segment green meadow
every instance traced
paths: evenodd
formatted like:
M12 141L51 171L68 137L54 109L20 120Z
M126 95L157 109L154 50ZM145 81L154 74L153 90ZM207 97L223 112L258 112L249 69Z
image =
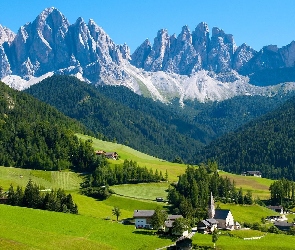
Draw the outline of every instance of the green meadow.
M253 198L255 198L259 197L261 200L270 198L269 186L273 183L273 180L258 177L237 175L221 171L220 170L219 175L222 176L227 177L232 180L236 182L237 187L242 187L244 191L248 190L252 190Z
M65 171L60 172L56 171L45 171L25 169L16 168L8 167L0 167L0 184L4 189L8 189L11 183L14 186L20 185L19 186L25 187L29 179L30 179L35 183L45 189L55 189L62 188L66 190L79 190L82 179L79 174L73 172Z
M242 235L236 236L232 235L230 236L225 234L220 235L216 244L216 249L229 250L248 250L252 249L267 250L273 250L282 249L280 250L294 249L295 237L290 235L274 234L269 233L258 239L244 240ZM212 236L210 235L195 234L192 239L193 239L193 244L200 246L211 246L213 249ZM260 237L262 233L257 231L257 234L251 233L252 237ZM245 232L245 238L248 238L248 232Z
M137 162L139 166L143 167L145 166L149 169L153 169L154 171L158 168L158 171L162 171L163 177L167 170L169 181L177 181L179 175L183 174L186 168L186 166L182 164L173 163L142 153L127 146L121 144L117 144L112 142L103 141L89 136L78 134L77 136L85 140L90 138L93 142L93 146L95 150L103 150L107 152L117 152L119 155L119 160L112 160L110 161L113 165L122 163L126 160L131 160Z
M169 186L169 183L165 182L161 183L141 183L136 185L130 184L119 185L113 186L111 188L116 194L121 195L127 197L145 200L156 201L154 200L158 197L162 197L165 201L167 197L167 190Z
M146 231L142 230L138 231L131 225L124 225L112 220L108 220L86 215L76 215L37 210L27 208L13 207L6 205L0 205L0 214L1 218L0 229L0 235L1 249L128 249L132 250L143 249L152 249L171 244L171 240L157 237L150 231Z
M233 215L234 218L240 223L246 222L249 223L254 223L256 222L261 223L261 218L273 215L277 215L279 214L265 207L257 205L244 205L228 204L218 203L221 209L229 209Z

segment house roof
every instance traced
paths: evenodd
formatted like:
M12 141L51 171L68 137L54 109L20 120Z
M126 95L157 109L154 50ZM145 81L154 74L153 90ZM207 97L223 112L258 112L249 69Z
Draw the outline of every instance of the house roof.
M261 175L261 172L259 171L246 171L246 173L251 174Z
M215 212L214 219L221 219L225 220L230 212L230 210L224 209L216 209Z
M117 153L115 152L107 152L105 153L106 157L108 155L117 155Z
M172 228L174 221L175 220L168 220L166 221L165 222L165 227L170 228Z
M205 220L211 224L211 225L214 224L218 224L218 221L217 220L212 218L213 219L207 219Z
M199 221L197 225L197 227L201 229L207 227L211 226L210 225L210 223L205 220L201 220L203 221Z
M276 226L283 227L290 227L294 225L294 224L286 222L279 222L278 221L274 222L275 227Z
M133 217L136 218L148 217L152 217L155 211L153 210L134 210L134 214Z
M283 207L281 206L268 206L269 209L283 209Z
M183 218L183 216L181 215L168 215L167 221L168 220L174 220L179 218Z

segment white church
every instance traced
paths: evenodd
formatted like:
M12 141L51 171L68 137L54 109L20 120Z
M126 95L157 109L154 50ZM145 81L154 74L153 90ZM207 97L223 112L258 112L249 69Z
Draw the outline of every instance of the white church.
M222 229L232 230L240 228L240 224L237 222L235 222L232 214L230 210L226 209L215 209L214 199L212 193L212 191L210 197L210 198L208 206L208 219L203 220L198 223L197 227L199 232L208 233L213 232L215 228Z

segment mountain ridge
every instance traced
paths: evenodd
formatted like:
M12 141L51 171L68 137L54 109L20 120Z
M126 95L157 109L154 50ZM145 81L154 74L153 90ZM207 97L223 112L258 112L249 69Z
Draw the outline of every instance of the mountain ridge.
M221 29L213 26L211 38L208 25L203 22L197 25L194 31L190 32L188 26L183 26L181 34L169 36L168 31L164 29L159 30L153 44L146 40L131 54L129 48L126 44L120 45L115 44L105 31L91 19L87 23L80 17L71 25L67 19L58 9L52 7L46 9L39 14L33 22L29 22L20 28L16 35L8 29L0 26L1 39L0 44L0 78L10 86L20 89L24 89L37 82L40 76L42 80L46 75L59 74L73 75L84 81L97 85L124 85L136 93L167 103L175 97L180 98L180 104L187 99L196 99L202 102L213 101L221 101L239 95L263 95L267 96L295 90L294 83L287 83L283 85L263 87L250 85L249 75L264 69L275 69L279 67L292 67L295 59L295 41L279 49L275 46L265 46L259 53L246 44L237 47L232 34L227 34ZM292 76L289 81L293 82L294 80ZM281 83L285 83L283 78Z

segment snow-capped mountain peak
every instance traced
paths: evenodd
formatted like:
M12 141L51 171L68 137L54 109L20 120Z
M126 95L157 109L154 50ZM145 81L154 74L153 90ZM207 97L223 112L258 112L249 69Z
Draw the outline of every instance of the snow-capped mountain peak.
M204 102L209 100L218 101L238 95L271 95L285 88L287 92L293 89L292 83L274 88L266 88L256 87L249 84L249 79L240 75L239 71L246 75L258 69L281 67L293 67L295 59L295 41L281 49L274 46L267 46L258 52L245 44L237 46L232 35L217 27L213 27L211 37L208 25L204 22L199 23L192 32L187 25L183 26L179 34L170 35L167 29L160 29L157 33L152 44L148 38L131 54L127 44L116 45L107 33L91 19L86 23L80 16L73 25L66 18L57 8L47 8L38 15L34 21L21 26L16 35L0 24L0 78L8 84L19 89L23 89L43 78L52 74L72 74L92 84L101 84L124 85L136 92L166 102L177 96L180 100L191 99L197 99Z

